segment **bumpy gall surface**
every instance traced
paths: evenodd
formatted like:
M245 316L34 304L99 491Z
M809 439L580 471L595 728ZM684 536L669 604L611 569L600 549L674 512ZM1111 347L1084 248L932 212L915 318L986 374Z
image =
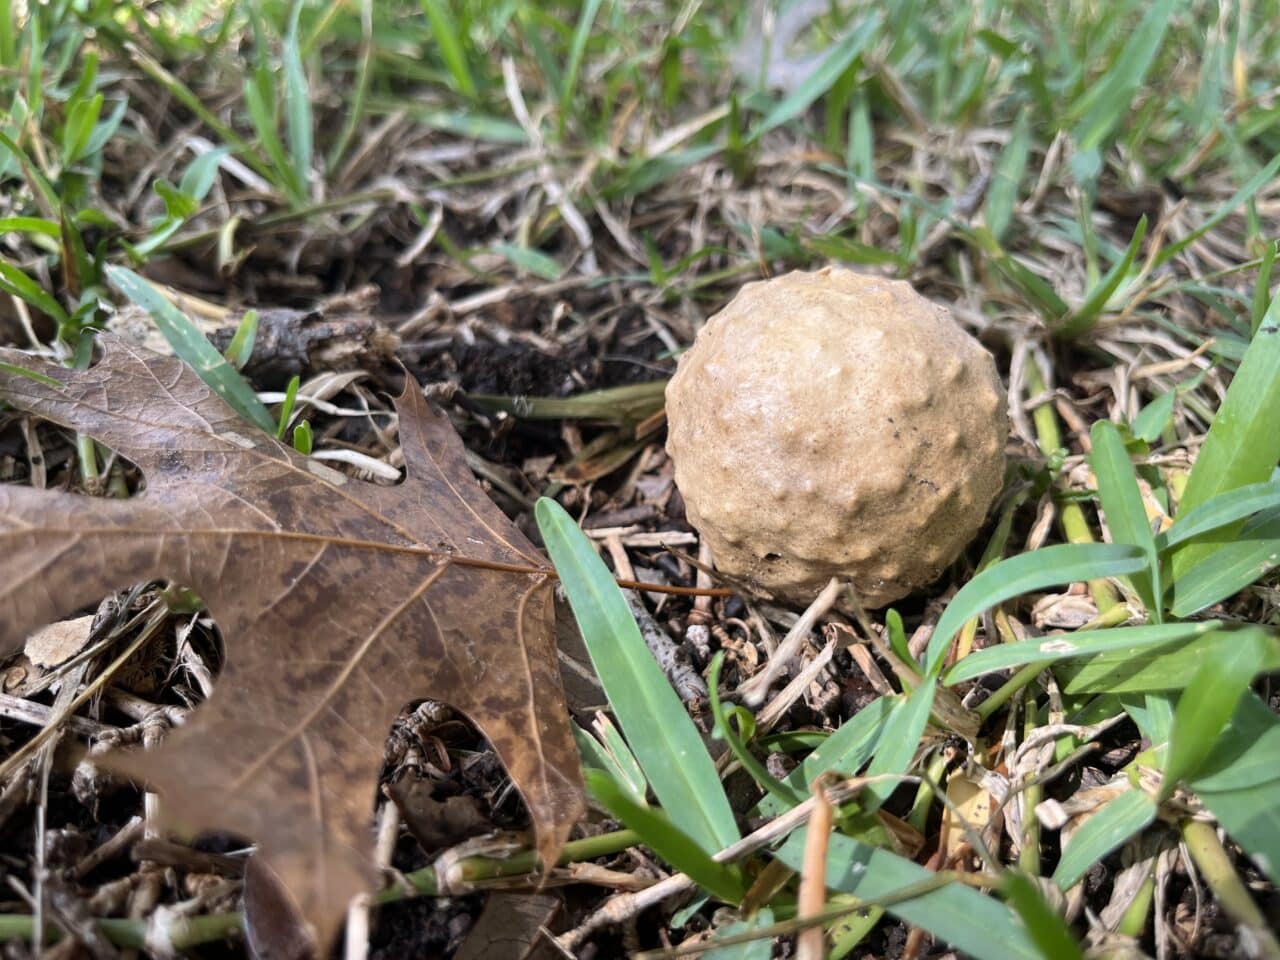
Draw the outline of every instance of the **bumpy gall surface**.
M805 603L834 575L850 580L864 605L878 608L932 582L975 535L1002 484L1007 423L1006 397L991 355L953 320L949 312L918 295L909 284L828 268L749 284L702 328L666 390L669 431L667 446L690 521L711 544L718 568L780 598Z

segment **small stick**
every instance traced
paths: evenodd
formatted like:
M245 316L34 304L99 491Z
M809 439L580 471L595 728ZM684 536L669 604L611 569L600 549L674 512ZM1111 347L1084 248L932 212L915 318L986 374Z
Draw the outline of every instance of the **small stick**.
M370 913L374 898L373 894L366 891L355 896L348 907L344 947L344 960L367 960L369 949ZM374 856L378 866L384 869L389 866L400 824L399 809L395 803L385 801L379 809Z
M699 562L695 582L696 587L700 590L711 590L711 580L708 572L714 561L710 545L704 536L699 543L698 555ZM695 622L707 623L711 620L710 594L702 594L694 605L694 612Z
M816 777L811 786L814 808L807 827L798 901L798 919L802 921L823 914L826 906L826 864L830 835L834 819L833 808L825 796L824 782L829 776L825 774ZM822 925L814 925L805 928L798 936L796 942L796 960L822 960L825 955L825 934Z
M774 652L762 671L739 686L738 693L749 706L757 707L763 702L768 689L785 669L789 661L795 657L810 631L820 617L830 610L835 603L842 589L842 583L836 578L832 578L797 621Z
M98 866L125 852L143 835L143 819L135 815L117 832L77 862L70 874L76 879L81 879Z
M756 719L758 733L764 733L772 729L782 718L794 703L828 666L835 652L836 641L831 639L812 660L808 662L792 681L759 712Z

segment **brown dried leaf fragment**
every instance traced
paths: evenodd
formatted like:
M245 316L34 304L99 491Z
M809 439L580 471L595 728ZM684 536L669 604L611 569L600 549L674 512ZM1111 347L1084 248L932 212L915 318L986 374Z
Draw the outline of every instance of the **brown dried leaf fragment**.
M204 599L227 639L227 661L212 698L156 751L116 755L113 766L160 789L168 822L187 830L222 828L252 837L326 944L352 895L372 881L370 817L386 734L399 708L418 696L446 701L470 716L487 736L529 805L543 862L552 862L583 807L578 767L557 667L550 567L483 492L467 468L460 438L411 382L397 402L407 478L399 487L380 487L347 478L250 427L184 364L104 335L105 359L87 372L64 369L11 350L0 350L0 360L59 382L57 387L0 369L0 399L95 438L138 464L147 477L146 492L129 500L107 500L19 487L0 487L0 650L11 648L29 631L131 582L164 577L191 587Z

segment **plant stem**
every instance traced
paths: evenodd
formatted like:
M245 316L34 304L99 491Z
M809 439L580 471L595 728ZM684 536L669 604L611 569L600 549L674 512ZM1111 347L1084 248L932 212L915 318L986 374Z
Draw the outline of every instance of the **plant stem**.
M1280 946L1265 917L1240 879L1230 858L1220 842L1214 824L1205 821L1188 819L1181 824L1182 837L1194 861L1225 912L1256 941L1257 956L1272 960L1280 960Z
M924 834L928 816L935 798L933 784L940 783L946 772L947 759L942 751L938 751L931 761L926 774L917 788L917 793L907 817L908 823L917 830Z
M984 722L997 710L1003 706L1011 697L1028 684L1032 682L1044 668L1048 665L1049 661L1038 661L1024 666L1019 670L985 700L975 708L975 711Z
M1061 506L1060 517L1065 538L1072 543L1094 543L1095 539L1080 503L1066 503ZM1090 592L1101 615L1105 615L1117 608L1123 609L1123 604L1114 587L1108 580L1100 578L1088 581Z
M1050 403L1046 402L1033 411L1032 416L1041 452L1047 459L1063 447L1062 436L1057 416ZM1060 522L1066 539L1072 543L1090 543L1095 541L1083 509L1079 503L1071 502L1060 505ZM1114 587L1105 579L1089 580L1090 592L1101 615L1122 603ZM1043 394L1048 388L1037 364L1033 361L1027 364L1026 382L1032 396Z
M100 473L95 442L92 438L84 434L77 434L76 441L81 478L85 487L92 492L97 492L100 478Z
M1039 877L1041 870L1039 821L1034 812L1042 797L1043 789L1039 782L1033 781L1024 789L1022 802L1023 818L1023 833L1020 839L1019 866L1031 877ZM1023 740L1032 735L1036 728L1036 700L1034 691L1026 691L1024 695L1023 712Z
M1124 913L1117 928L1117 933L1134 938L1140 938L1146 928L1155 890L1154 870L1152 868L1148 873L1138 892Z
M179 950L226 938L239 932L243 916L237 912L193 916L179 919L169 931L170 941ZM531 874L538 866L536 851L528 850L507 858L477 856L459 859L454 866L455 878L469 883ZM639 836L632 830L619 830L566 843L558 864L563 865L617 853L640 842ZM146 946L148 923L140 919L103 918L95 921L97 928L116 946L141 950ZM375 896L375 903L382 904L400 901L416 895L435 896L438 891L437 873L433 865L404 876L410 886L396 885ZM0 942L12 939L32 940L34 933L34 918L29 915L0 915ZM46 923L45 940L57 940L60 931L54 926Z
M984 722L1012 696L1032 681L1043 670L1055 661L1049 660L1027 663L1013 675L984 701L975 708L975 712ZM1128 620L1128 609L1122 604L1118 604L1083 627L1081 631L1088 629L1098 629L1117 626Z
M471 883L530 874L538 867L536 851L526 850L507 858L476 856L459 859L451 870L451 879L466 883ZM589 860L619 852L640 842L640 836L631 830L619 830L566 843L557 865ZM436 867L432 865L404 876L415 894L428 896L437 895L439 886ZM402 884L383 891L375 897L375 903L382 904L399 901L411 895Z
M212 914L178 918L168 929L168 938L173 947L180 950L224 939L237 934L241 928L242 915L238 912ZM103 918L95 921L96 928L116 946L132 949L143 949L146 945L148 923L143 919ZM34 917L27 915L0 915L0 941L16 939L32 940L34 936ZM54 924L45 924L44 941L51 942L60 939L60 931Z

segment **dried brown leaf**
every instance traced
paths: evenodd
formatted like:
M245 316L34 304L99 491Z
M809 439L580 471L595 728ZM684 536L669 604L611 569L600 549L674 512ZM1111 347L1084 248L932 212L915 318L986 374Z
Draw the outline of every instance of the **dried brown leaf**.
M446 701L469 715L488 738L529 805L543 861L553 862L582 805L578 766L557 669L550 570L534 548L482 491L466 466L463 445L443 415L431 409L412 382L397 402L407 479L395 488L352 481L252 428L183 363L104 335L105 359L87 371L70 370L2 349L0 359L57 381L59 386L0 370L0 400L90 435L135 462L146 476L146 492L129 500L108 500L20 487L0 487L0 650L14 645L29 631L131 582L164 577L188 586L201 595L226 637L228 660L211 699L157 750L116 755L113 766L160 789L167 821L186 830L224 829L251 836L326 943L351 896L372 881L370 816L387 730L405 702L421 696Z
M56 667L80 652L88 643L95 617L91 614L50 624L40 629L27 638L23 649L26 656L35 666L47 668Z

